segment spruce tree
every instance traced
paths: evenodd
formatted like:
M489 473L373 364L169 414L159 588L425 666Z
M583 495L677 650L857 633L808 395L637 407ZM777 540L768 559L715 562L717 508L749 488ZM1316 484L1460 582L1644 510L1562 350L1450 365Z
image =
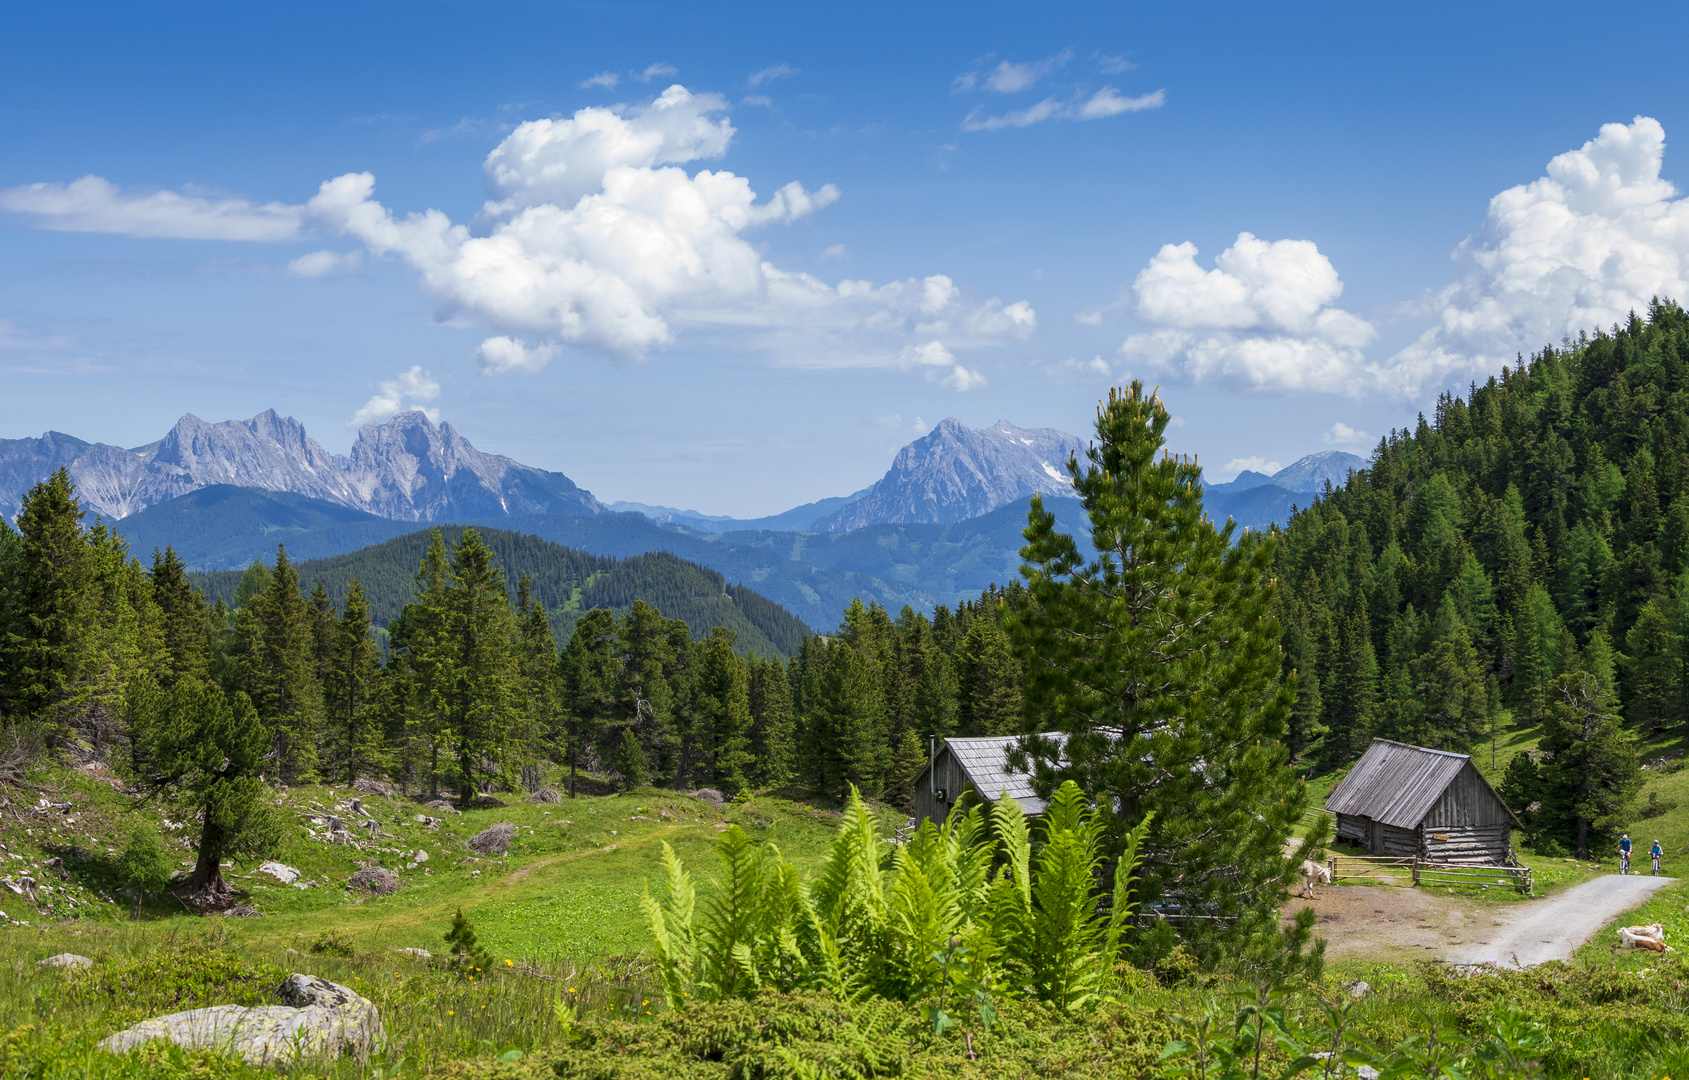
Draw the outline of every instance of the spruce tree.
M271 751L280 777L287 783L310 783L318 776L321 705L321 684L317 677L315 617L284 546L278 545L277 561L262 591L253 597L238 611L237 626L241 686L271 737Z
M163 637L169 655L168 668L158 672L159 682L168 690L177 679L186 677L204 680L208 674L207 641L211 611L202 594L188 582L184 565L173 548L167 547L161 552L155 549L151 575L153 599L161 611L164 622Z
M717 626L700 645L692 702L698 726L697 770L726 794L732 795L748 786L747 771L751 766L750 741L752 719L744 663L733 653L734 633ZM684 773L676 783L690 783Z
M354 578L348 587L341 617L333 624L328 650L329 672L325 689L325 710L338 744L339 771L348 783L356 781L361 773L376 773L381 770L384 753L381 713L382 706L378 648L373 638L369 606L360 582Z
M881 695L875 665L849 644L838 643L827 649L825 668L820 681L819 703L812 714L819 757L821 790L829 797L844 798L853 784L865 799L880 797L888 766Z
M1293 868L1283 849L1308 800L1282 743L1296 688L1281 677L1271 539L1216 528L1203 512L1199 466L1161 453L1169 415L1160 401L1136 382L1101 405L1085 468L1072 458L1067 467L1087 512L1097 558L1088 560L1035 495L1023 550L1027 605L1008 622L1028 667L1025 748L1039 793L1048 797L1063 780L1073 780L1094 797L1110 843L1120 849L1128 829L1152 813L1140 895L1150 902L1173 893L1184 907L1220 917L1181 923L1177 930L1201 953L1230 953L1251 936L1276 925L1279 905ZM1061 732L1062 742L1039 736Z
M1511 794L1522 805L1541 804L1529 819L1534 834L1566 844L1581 858L1587 858L1592 850L1607 850L1624 821L1643 780L1634 737L1623 729L1609 710L1610 698L1590 674L1579 672L1558 679L1545 718L1539 748L1545 757L1532 768L1521 767L1522 776L1514 777L1510 768Z
M523 784L530 790L538 789L540 781L540 763L546 750L557 737L559 685L558 654L544 607L534 594L527 573L519 576L516 614L518 641L518 670L520 705L517 711L517 728L514 739Z
M62 467L27 492L17 519L19 538L13 555L3 659L0 669L0 712L47 722L68 731L90 734L93 711L105 696L109 670L102 655L98 570L95 554L80 526L84 513L66 470Z
M509 737L518 682L516 659L511 647L515 633L513 613L503 574L475 529L466 529L452 553L445 652L447 671L441 696L445 704L459 779L459 804L468 807L476 797L485 776L497 777L512 787L516 780L508 774Z
M790 783L796 775L796 733L789 678L785 666L776 659L763 659L752 656L747 665L747 691L752 722L750 738L750 772L752 783L759 788L780 788Z
M583 756L598 743L604 732L616 730L614 723L618 715L621 689L621 659L617 649L618 631L613 614L605 609L595 609L582 616L560 658L560 672L563 685L566 747L570 776L570 798L576 797L579 771ZM618 733L615 746L619 748L625 742Z
M997 618L989 615L975 620L958 651L958 724L961 735L969 736L991 736L1013 734L1019 730L1022 710L1022 669Z

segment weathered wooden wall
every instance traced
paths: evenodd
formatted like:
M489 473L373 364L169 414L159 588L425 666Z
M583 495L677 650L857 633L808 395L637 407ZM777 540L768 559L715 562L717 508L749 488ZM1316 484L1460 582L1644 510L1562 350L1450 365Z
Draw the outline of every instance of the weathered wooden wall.
M913 818L918 822L926 818L942 824L951 808L960 797L968 783L965 772L947 748L938 752L930 778L924 774L916 781ZM943 799L942 803L935 789L942 789Z
M1437 827L1428 825L1422 829L1422 844L1419 854L1430 862L1472 864L1498 864L1504 861L1511 852L1511 827L1507 824L1448 826Z
M1338 813L1337 818L1336 839L1348 841L1365 845L1370 841L1368 831L1369 819L1358 816Z
M1422 820L1422 824L1428 829L1445 832L1451 827L1511 825L1511 819L1506 808L1479 775L1474 765L1468 761L1446 788Z

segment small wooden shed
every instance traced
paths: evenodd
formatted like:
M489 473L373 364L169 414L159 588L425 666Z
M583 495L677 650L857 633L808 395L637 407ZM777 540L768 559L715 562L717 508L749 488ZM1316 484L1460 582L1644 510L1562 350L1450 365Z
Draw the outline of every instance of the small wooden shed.
M1511 830L1521 824L1472 762L1469 756L1414 746L1385 739L1375 739L1341 783L1329 794L1324 807L1336 815L1338 839L1360 843L1377 855L1420 858L1439 863L1501 864L1511 856Z
M1046 802L1034 793L1029 773L1010 767L1009 755L1020 739L1017 735L996 737L958 737L941 740L936 746L928 766L915 778L914 817L917 822L928 819L941 824L964 793L971 789L985 802L994 802L1006 793L1018 803L1028 816L1043 814ZM1054 732L1043 737L1059 742L1065 741L1065 736Z

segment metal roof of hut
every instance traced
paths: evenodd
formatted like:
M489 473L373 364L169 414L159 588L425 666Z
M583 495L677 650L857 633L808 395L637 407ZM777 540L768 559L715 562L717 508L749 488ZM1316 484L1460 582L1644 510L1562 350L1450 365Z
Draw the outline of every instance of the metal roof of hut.
M944 741L945 746L965 772L969 781L984 801L994 802L1005 793L1015 800L1027 815L1042 815L1046 801L1035 794L1029 772L1011 767L1008 754L1020 743L1020 736L996 737L951 737ZM1047 733L1041 737L1062 745L1067 737L1061 733Z
M1328 795L1324 806L1332 813L1365 817L1399 828L1416 829L1469 761L1471 756L1424 748L1376 737L1348 774ZM1492 795L1497 793L1474 767L1474 772ZM1508 813L1516 827L1520 825L1510 809ZM1495 799L1505 807L1498 794Z

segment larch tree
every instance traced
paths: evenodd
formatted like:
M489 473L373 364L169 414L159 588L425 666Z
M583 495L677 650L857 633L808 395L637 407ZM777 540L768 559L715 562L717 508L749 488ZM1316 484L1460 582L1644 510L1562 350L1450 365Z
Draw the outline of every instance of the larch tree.
M1275 926L1284 889L1295 869L1283 850L1308 801L1303 784L1290 769L1283 741L1296 687L1282 675L1270 538L1215 527L1203 512L1200 468L1161 449L1169 416L1161 401L1136 382L1101 405L1085 465L1071 458L1067 469L1089 517L1091 559L1034 496L1022 551L1028 600L1006 620L1028 668L1023 750L1043 796L1070 778L1094 796L1111 844L1120 847L1129 829L1152 813L1141 886L1146 903L1165 898L1215 918L1186 920L1177 931L1201 955L1231 955L1249 938Z

